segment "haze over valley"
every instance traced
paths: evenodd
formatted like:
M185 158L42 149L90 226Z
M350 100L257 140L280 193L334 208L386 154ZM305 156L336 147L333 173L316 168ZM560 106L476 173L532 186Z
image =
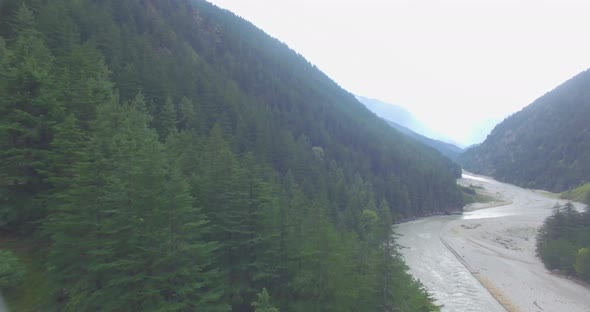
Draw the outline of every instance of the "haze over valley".
M590 42L583 40L590 25L586 12L590 9L590 3L578 0L468 1L445 0L441 1L371 0L364 1L348 0L340 1L326 0L278 1L252 0L243 1L225 0L213 0L215 4L249 20L266 32L282 41L301 54L346 89L355 94L402 106L441 136L451 139L463 147L482 142L492 126L530 103L564 81L590 67ZM483 124L484 128L476 132L484 135L472 135Z

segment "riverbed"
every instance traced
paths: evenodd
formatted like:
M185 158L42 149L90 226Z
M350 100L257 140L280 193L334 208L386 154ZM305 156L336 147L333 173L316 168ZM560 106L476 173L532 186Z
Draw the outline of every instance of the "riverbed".
M499 206L469 211L460 216L440 216L425 218L398 225L396 231L403 236L397 239L399 244L405 247L401 251L410 269L410 273L424 284L444 312L497 311L547 311L590 312L590 290L587 286L547 271L535 254L535 233L545 218L551 214L552 208L559 200L538 192L495 181L489 178L465 173L459 183L465 185L473 184L481 187L498 198Z

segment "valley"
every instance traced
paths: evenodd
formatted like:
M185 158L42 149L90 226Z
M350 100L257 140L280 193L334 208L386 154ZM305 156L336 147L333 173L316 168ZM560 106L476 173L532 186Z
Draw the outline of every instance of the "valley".
M320 312L557 311L590 312L589 288L547 270L535 253L537 249L548 267L590 282L590 208L578 215L571 204L555 227L543 227L535 246L536 231L551 213L560 214L556 194L528 190L496 181L556 192L573 199L589 198L590 139L590 70L583 72L497 125L483 143L463 149L489 130L496 115L495 107L507 99L492 97L502 86L481 82L469 71L445 91L426 83L426 73L440 73L443 83L458 69L450 63L447 72L428 66L409 89L412 75L395 82L388 73L369 85L383 84L388 95L349 84L282 38L272 36L250 20L208 0L0 0L0 311L119 311ZM365 64L372 56L336 66L364 80L378 75L361 75L351 63ZM405 90L409 96L398 99L403 107L355 95L359 93L396 100ZM318 28L299 28L309 16L297 19L296 30L306 38ZM413 63L390 55L373 70L386 70L388 62ZM335 26L336 33L320 40L332 47L334 37L349 33ZM330 54L330 59L363 44L355 42ZM341 5L322 18L322 25L339 15ZM413 44L396 46L430 53L439 49L418 47ZM414 53L419 63L433 58ZM473 88L494 85L492 92ZM378 27L396 31L409 27ZM463 169L497 179L465 173Z
M444 304L442 311L576 311L584 312L590 311L590 300L588 287L569 279L549 272L535 255L535 236L537 229L550 214L557 199L549 197L542 193L521 188L487 178L464 173L459 183L463 185L477 184L505 200L505 205L465 212L462 216L450 216L426 218L399 225L397 231L401 236L398 241L403 247L401 251L415 278L419 279L434 296L438 304Z

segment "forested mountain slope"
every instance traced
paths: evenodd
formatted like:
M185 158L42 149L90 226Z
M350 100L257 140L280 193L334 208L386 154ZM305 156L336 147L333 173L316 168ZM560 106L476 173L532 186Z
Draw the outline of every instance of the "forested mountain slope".
M463 202L454 180L460 175L459 167L432 150L406 138L369 111L304 58L242 19L203 1L109 0L4 0L0 12L0 222L3 234L35 241L42 247L37 255L48 270L48 299L30 308L36 310L95 311L253 311L254 300L259 308L276 306L285 311L413 311L436 310L419 284L411 279L391 240L391 223L398 218L458 209ZM270 299L261 289L268 288Z
M522 186L560 192L590 181L590 109L590 71L586 70L541 97L528 106L498 124L484 142L478 146L468 150L460 156L460 161L466 169L474 172L493 176L497 179Z
M386 120L388 124L409 137L425 145L433 148L449 159L454 160L463 152L463 149L454 145L453 144L437 140L424 136L410 129L400 125L394 122Z

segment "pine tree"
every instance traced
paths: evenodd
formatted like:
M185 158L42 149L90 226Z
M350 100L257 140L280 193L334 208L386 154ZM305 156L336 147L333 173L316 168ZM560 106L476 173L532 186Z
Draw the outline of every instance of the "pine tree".
M2 52L3 69L0 73L0 121L0 191L5 194L0 213L4 218L0 223L23 222L32 221L42 218L45 213L45 208L37 195L49 187L39 170L47 165L46 153L51 143L55 123L63 117L62 107L56 101L51 87L52 81L52 57L43 42L41 34L37 30L33 13L23 3L16 12L11 23L16 36L10 42L9 53ZM31 225L21 224L20 230L26 231L31 229Z
M242 161L246 165L250 164L250 168L245 168L236 158L221 133L221 128L217 125L211 130L206 147L202 165L203 173L201 184L207 190L203 195L202 202L213 224L211 238L222 243L217 255L217 261L224 270L226 281L226 300L232 304L233 308L238 310L247 308L250 304L250 300L255 294L255 283L267 278L270 273L269 264L264 262L259 254L266 250L265 245L270 236L264 228L264 211L269 208L270 200L267 185L261 181L252 160Z
M57 58L56 62L60 62L57 75L57 88L58 92L57 99L64 105L66 110L74 115L79 121L82 129L88 130L90 121L95 120L95 112L97 105L112 101L114 97L113 89L113 85L109 80L110 73L100 52L89 43L83 44L76 44L72 46L68 53Z
M48 207L47 213L50 219L52 214L59 210L62 205L67 202L65 195L74 182L76 165L79 161L83 160L84 156L83 152L86 141L86 135L78 126L78 122L74 115L70 114L64 121L55 127L55 135L51 145L51 150L47 153L48 165L44 168L40 169L40 173L46 176L50 186L42 195L46 200Z
M279 309L275 307L272 305L270 296L266 288L263 288L261 292L256 295L257 296L256 301L253 302L252 305L255 309L254 311L257 312L279 312Z
M147 128L148 116L136 109L141 103L124 106L115 103L100 106L92 137L85 152L85 159L76 168L74 182L62 208L52 215L48 228L54 242L51 253L55 275L66 284L72 285L66 292L68 310L137 310L154 311L164 309L174 311L194 310L198 307L210 311L226 311L228 307L219 302L221 293L215 283L216 279L213 254L218 244L204 240L208 222L203 213L193 205L187 184L168 160L155 132ZM72 248L81 244L83 248Z
M314 311L352 311L356 297L354 284L355 280L352 264L345 260L349 254L346 247L346 241L340 240L335 229L325 217L325 202L318 201L313 204L302 225L302 235L294 239L301 239L301 244L292 256L295 260L291 262L292 280L290 290L295 298L293 306L296 310Z
M159 115L159 132L161 140L165 140L168 135L172 132L177 131L177 115L176 110L171 98L167 96L164 106L163 106Z
M4 39L0 35L0 69L1 67L4 71L6 69L4 68L5 62L8 57L8 52L9 52L6 47L6 43Z
M162 272L167 284L163 289L172 294L174 299L180 302L178 311L185 311L202 309L209 311L225 311L230 307L226 304L220 304L223 293L222 277L214 257L215 253L220 247L219 242L207 240L206 236L210 231L210 223L201 207L196 206L194 200L190 195L190 188L186 179L180 174L178 160L175 156L174 147L183 140L178 132L172 132L168 137L166 144L166 150L170 166L165 190L169 197L167 217L168 221L166 232L169 240L161 242L169 251L166 257L162 259ZM184 298L194 298L192 302Z
M198 134L202 134L203 124L201 119L202 117L198 110L198 108L191 100L186 97L182 97L179 104L179 119L178 128L182 130L193 131Z

